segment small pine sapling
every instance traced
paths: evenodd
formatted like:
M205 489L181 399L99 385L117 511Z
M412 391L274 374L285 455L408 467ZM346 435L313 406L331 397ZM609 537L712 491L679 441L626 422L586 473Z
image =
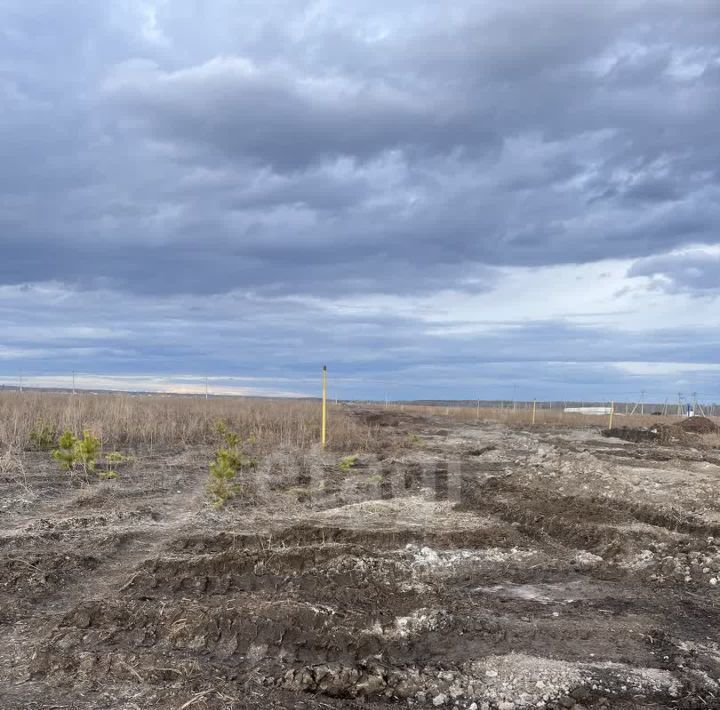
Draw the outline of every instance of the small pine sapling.
M84 430L82 438L76 439L74 450L76 460L80 465L86 478L89 473L94 473L96 469L97 458L101 450L101 441L88 430Z
M233 497L242 490L242 486L234 482L238 472L237 463L235 455L226 449L221 449L216 452L215 458L210 464L210 475L207 487L209 493L213 500L213 504L215 508L221 507L229 498Z
M75 448L76 438L72 432L67 430L58 438L58 449L52 451L52 456L60 465L63 470L72 471L75 461Z
M52 451L52 456L60 465L62 469L71 472L79 468L87 481L90 473L95 473L98 477L111 479L117 477L118 473L108 468L111 462L119 463L130 459L115 451L107 457L107 464L105 468L98 470L97 463L101 455L102 443L100 439L94 436L90 430L84 430L81 438L76 436L67 429L60 437L58 441L58 448Z
M238 434L229 430L223 421L219 421L216 426L217 431L221 434L227 446L217 451L214 459L209 466L210 471L207 489L215 508L219 508L228 500L242 491L242 484L234 482L239 472L256 468L256 461L247 457L243 451L239 448L240 438Z
M33 448L41 450L45 450L52 449L55 443L57 435L57 431L55 426L47 422L41 418L36 421L28 436L29 441Z
M338 465L341 470L345 472L352 470L358 463L359 457L356 453L345 457L341 459Z
M217 432L223 439L227 448L232 449L238 447L240 442L240 437L237 433L230 430L224 420L218 420L216 423L215 428Z

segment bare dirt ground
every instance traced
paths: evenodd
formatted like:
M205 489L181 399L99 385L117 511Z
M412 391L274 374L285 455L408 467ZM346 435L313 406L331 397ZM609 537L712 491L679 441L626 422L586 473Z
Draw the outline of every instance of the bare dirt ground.
M386 444L343 471L334 453L280 451L264 459L244 495L217 512L205 502L208 450L138 452L117 480L73 485L43 453L27 453L0 476L0 708L177 708L377 708L389 706L483 708L719 708L720 692L720 451L700 435L671 446L601 437L599 427L568 429L460 423L445 417L354 411L386 434Z

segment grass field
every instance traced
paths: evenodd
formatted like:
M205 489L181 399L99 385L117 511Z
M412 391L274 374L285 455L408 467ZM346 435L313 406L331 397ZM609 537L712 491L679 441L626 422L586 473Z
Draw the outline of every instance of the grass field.
M281 445L289 445L306 448L320 440L320 408L317 402L287 399L205 398L193 396L143 396L123 394L69 394L27 392L0 392L0 445L21 450L29 445L32 431L45 424L58 432L68 429L78 432L89 428L111 447L168 447L210 443L214 440L217 422L221 421L246 436L253 435L264 450ZM331 448L362 448L368 445L368 428L343 414L340 409L333 409Z

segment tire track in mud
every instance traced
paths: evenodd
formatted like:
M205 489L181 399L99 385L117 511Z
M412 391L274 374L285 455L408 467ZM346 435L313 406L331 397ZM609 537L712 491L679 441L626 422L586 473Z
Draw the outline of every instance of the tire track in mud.
M199 503L170 496L151 499L160 507L181 506L162 519L139 530L103 560L97 578L85 574L62 592L31 662L36 681L64 687L67 699L105 687L119 698L134 697L139 707L179 707L198 696L206 707L229 707L215 692L247 701L236 707L360 707L385 707L399 700L414 707L467 706L490 698L494 709L525 695L535 704L547 695L546 708L562 707L677 708L684 696L710 699L700 681L692 690L693 673L720 674L707 655L682 646L690 638L701 648L703 624L720 625L714 602L675 584L654 588L640 573L588 557L576 564L577 553L594 550L610 556L612 544L629 538L624 526L648 523L656 508L589 495L564 495L529 484L515 472L537 444L535 435L510 433L472 477L458 484L451 468L428 492L428 515L418 514L419 497L374 501L372 508L352 505L329 511L304 510L297 518L265 519L255 530L250 511L207 524L209 519L184 519ZM703 520L680 519L691 526L666 533L691 542L705 533ZM440 501L455 489L462 491L462 505ZM655 523L671 523L675 518L660 511ZM412 475L405 495L419 482Z
M132 658L109 650L98 655L89 666L87 655L80 665L66 662L62 669L66 675L91 671L101 677L129 680L134 672L159 683L169 680L163 672L157 675L156 647L172 647L175 672L183 674L198 660L197 652L211 655L204 662L214 675L225 674L232 681L247 663L252 667L264 660L263 673L276 677L282 672L283 682L294 683L304 664L340 663L337 672L351 685L333 683L325 689L343 695L375 688L378 676L362 671L364 658L380 653L388 669L420 665L459 669L476 658L509 653L517 648L540 655L562 644L565 658L578 659L610 640L605 616L593 625L585 620L592 607L586 606L559 622L543 601L540 615L537 600L513 599L494 592L481 595L482 605L458 603L457 579L452 575L439 581L427 578L434 586L404 608L396 602L396 588L369 600L371 610L385 612L385 627L371 631L372 615L367 613L367 585L356 588L361 579L343 578L344 587L356 590L356 597L308 598L308 592L333 590L326 565L350 553L360 555L369 551L335 543L320 547L272 548L262 544L251 551L236 548L230 553L164 558L148 568L154 579L137 579L136 602L85 604L63 620L58 641L65 647L88 645L88 630L99 629L102 636L112 629L113 646L137 648ZM426 628L421 616L414 635L396 637L397 629L392 622L427 607L446 607L442 617L432 617ZM273 570L292 579L307 577L311 584L288 585L282 576L272 575ZM345 615L342 626L333 617L336 603L344 605ZM637 662L641 659L632 643L624 652ZM355 625L347 629L347 618L355 613ZM157 602L170 611L157 616ZM580 639L571 650L566 639L575 637ZM237 607L227 608L226 599L237 599ZM182 597L182 607L173 606ZM366 568L364 578L372 576Z
M12 663L0 664L0 685L22 684L30 679L35 656L43 644L38 641L51 635L59 620L78 605L88 601L109 599L115 596L138 566L160 553L167 540L192 523L183 519L198 511L203 501L204 478L191 473L183 478L194 483L192 487L174 491L119 491L120 498L127 499L143 495L146 503L141 514L118 526L111 512L77 516L78 502L88 491L75 489L39 508L26 525L24 541L20 529L13 534L19 543L35 542L65 545L44 554L48 556L30 567L42 574L36 598L8 619L7 632L0 635L4 646L14 651ZM58 570L57 579L50 578L50 587L47 582L48 563ZM106 535L97 535L105 529L96 525L98 520L108 522ZM44 521L49 530L38 529L38 521ZM62 569L72 565L70 576Z
M569 560L578 549L596 552L605 559L582 572L591 584L602 583L609 585L607 596L595 604L584 604L582 625L573 633L568 627L562 633L573 639L584 638L598 612L608 612L608 616L597 620L599 627L584 654L603 646L621 648L616 626L609 638L601 629L625 616L643 621L634 632L645 638L647 643L631 642L619 658L633 665L644 662L655 667L673 672L683 681L688 697L685 704L673 698L665 698L657 707L704 707L715 702L715 691L700 690L695 677L720 679L720 654L713 652L700 661L686 646L705 641L709 629L720 629L720 607L717 596L697 593L691 585L691 577L664 580L647 569L638 570L611 562L630 543L628 530L634 530L633 546L661 547L667 561L674 554L710 549L716 556L717 547L713 540L720 531L720 527L690 512L606 496L558 494L501 479L491 479L488 485L479 488L462 504L461 509L493 514L512 525L549 552ZM555 634L544 631L545 638L560 640ZM658 652L657 639L663 639L663 653ZM621 632L627 634L630 623ZM567 572L559 576L567 580Z

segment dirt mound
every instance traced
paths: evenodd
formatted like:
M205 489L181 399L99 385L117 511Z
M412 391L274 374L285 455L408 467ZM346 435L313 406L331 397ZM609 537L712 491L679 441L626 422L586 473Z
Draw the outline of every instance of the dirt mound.
M614 427L610 429L606 429L601 432L603 436L611 438L616 438L635 443L643 443L647 442L662 445L683 444L687 444L690 438L686 430L678 426L672 425L661 424L650 428Z
M702 434L720 433L720 428L713 421L706 417L702 416L694 416L683 420L678 426L680 428L684 431Z
M427 424L426 419L417 415L406 412L390 411L374 409L357 409L352 414L367 425L377 427L387 427L396 428L406 426L416 426L419 424Z
M380 412L371 412L362 416L363 421L367 424L372 426L387 427L399 427L404 423L408 422L408 418L402 416L397 414Z
M651 431L657 432L658 439L658 443L665 445L676 444L687 444L692 441L692 437L689 437L683 429L675 425L667 425L661 424L652 428Z
M613 427L602 431L602 435L609 438L617 438L635 443L648 442L657 442L657 434L647 429L624 427Z

